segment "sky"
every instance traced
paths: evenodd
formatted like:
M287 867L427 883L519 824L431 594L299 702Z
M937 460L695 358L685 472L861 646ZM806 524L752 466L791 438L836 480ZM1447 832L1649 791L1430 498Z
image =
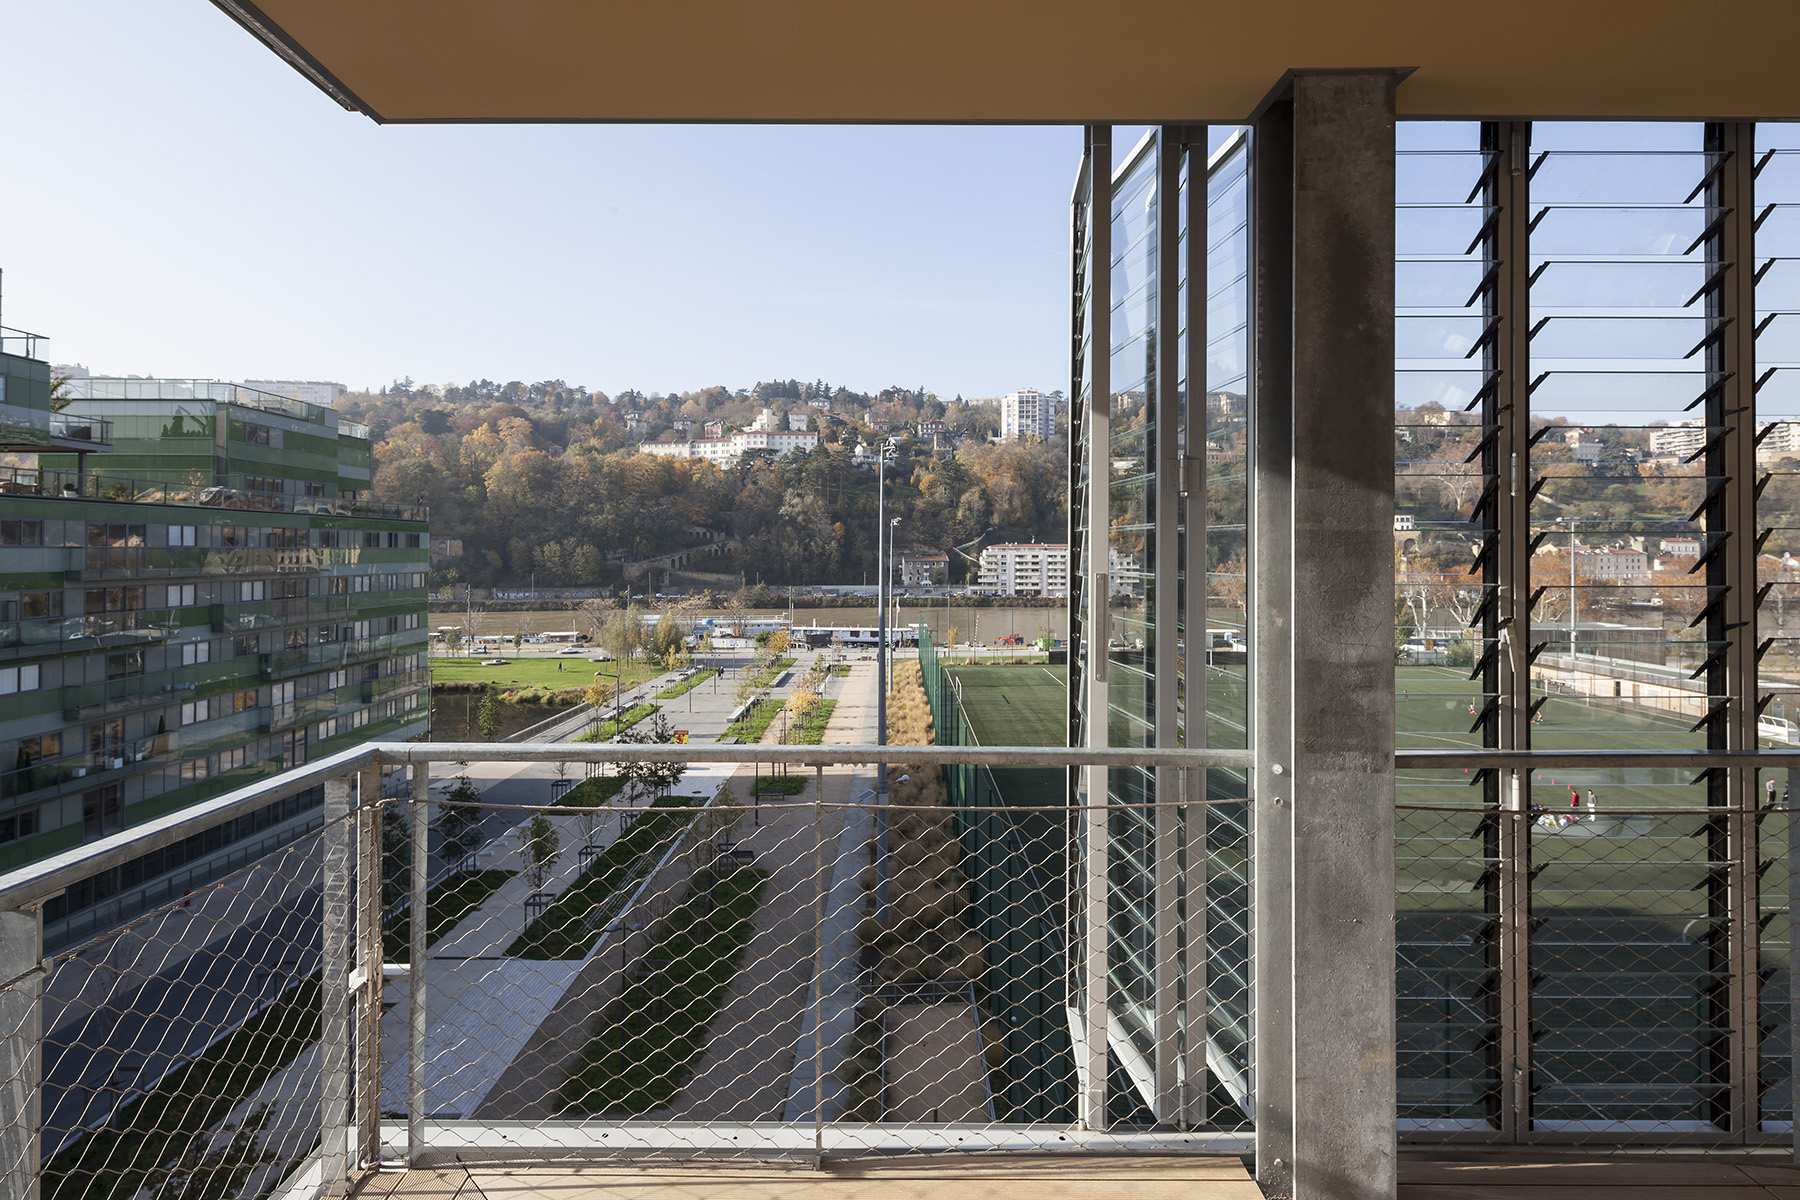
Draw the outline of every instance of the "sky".
M1069 197L1083 141L1079 127L382 126L341 109L204 0L64 0L9 9L0 96L9 169L0 197L1 321L49 337L47 357L103 374L331 380L372 389L404 376L431 383L557 379L605 391L670 392L799 376L868 391L895 384L968 397L1067 387Z

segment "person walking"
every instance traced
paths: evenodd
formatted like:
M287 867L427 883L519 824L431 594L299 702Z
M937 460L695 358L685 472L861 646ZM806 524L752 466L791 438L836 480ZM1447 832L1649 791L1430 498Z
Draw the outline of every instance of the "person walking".
M1590 823L1597 822L1597 804L1594 791L1590 788L1587 792L1586 797L1587 818Z

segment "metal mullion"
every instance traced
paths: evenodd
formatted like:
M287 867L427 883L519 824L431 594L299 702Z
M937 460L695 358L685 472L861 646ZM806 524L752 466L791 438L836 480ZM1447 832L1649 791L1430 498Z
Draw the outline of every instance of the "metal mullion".
M1709 260L1727 268L1719 287L1708 296L1708 315L1724 321L1723 335L1708 348L1708 367L1722 373L1723 383L1708 401L1708 424L1724 431L1707 452L1709 490L1715 475L1726 484L1708 511L1708 532L1722 531L1727 543L1708 565L1708 583L1724 586L1723 602L1708 623L1708 640L1727 640L1729 648L1709 679L1709 694L1729 701L1709 731L1708 748L1754 750L1757 744L1755 428L1754 407L1755 354L1754 125L1743 121L1707 125L1706 147L1725 156L1708 181L1709 205L1723 214ZM1759 1009L1757 859L1754 810L1757 803L1754 768L1740 767L1714 772L1714 788L1723 788L1725 874L1721 913L1725 934L1726 1015L1731 1032L1727 1060L1730 1095L1723 1113L1728 1128L1743 1138L1758 1127L1760 1014Z
M428 1014L426 941L428 929L428 860L430 764L421 763L411 766L412 796L410 806L410 921L408 1012L408 1165L417 1167L424 1150L424 1114L425 1101L424 1068Z
M1497 431L1489 454L1499 485L1499 503L1492 508L1496 551L1487 570L1498 591L1484 633L1501 641L1492 677L1500 698L1495 720L1489 722L1483 744L1505 749L1530 748L1530 386L1529 123L1501 122L1484 127L1484 140L1494 154L1487 199L1499 215L1490 228L1490 257L1497 265L1488 313L1499 321L1486 353L1497 382L1484 406ZM1487 804L1497 811L1486 847L1498 865L1488 903L1496 920L1499 1025L1495 1058L1499 1127L1503 1140L1518 1140L1530 1126L1532 1109L1531 978L1531 835L1528 771L1494 771L1485 782Z
M1184 580L1184 749L1207 746L1206 614L1207 610L1207 413L1206 342L1208 299L1208 200L1210 187L1207 126L1189 126L1185 150L1188 166L1185 273L1187 297L1184 454L1180 465L1184 491L1181 501L1185 535ZM1209 962L1210 950L1209 908L1208 812L1204 803L1193 803L1182 809L1185 976L1182 1123L1190 1127L1208 1119ZM1181 770L1183 799L1203 801L1206 793L1207 771Z
M1092 126L1092 155L1090 163L1088 361L1088 526L1085 548L1086 598L1084 745L1094 748L1108 745L1107 653L1109 512L1110 434L1111 127ZM1087 807L1083 810L1084 932L1084 1000L1081 1123L1090 1131L1106 1130L1108 1079L1109 928L1108 863L1108 768L1090 765L1085 772Z
M1182 129L1165 125L1157 130L1157 275L1154 502L1155 514L1153 577L1154 613L1154 743L1158 746L1177 745L1178 641L1177 579L1179 490L1178 421L1179 372L1180 188ZM1155 870L1154 930L1156 944L1154 986L1155 1089L1154 1112L1159 1122L1175 1122L1180 1110L1177 1063L1180 929L1177 916L1179 811L1160 805L1154 812ZM1179 768L1155 767L1153 796L1162 801L1177 795Z

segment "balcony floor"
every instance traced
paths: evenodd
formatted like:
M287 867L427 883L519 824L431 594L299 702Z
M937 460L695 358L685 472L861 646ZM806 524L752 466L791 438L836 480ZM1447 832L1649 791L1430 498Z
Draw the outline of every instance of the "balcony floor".
M1170 1156L1052 1156L949 1156L900 1160L850 1160L816 1171L804 1165L750 1164L687 1165L679 1164L608 1165L583 1168L445 1168L378 1174L365 1179L352 1194L358 1200L1015 1200L1025 1194L1036 1200L1263 1200L1242 1161L1234 1157Z
M679 1164L607 1165L582 1168L443 1168L371 1175L351 1193L358 1200L1013 1200L1022 1195L1049 1200L1262 1200L1242 1161L1234 1157L1056 1154L1024 1156L957 1156L830 1163L820 1172L799 1164ZM1800 1200L1800 1167L1773 1156L1762 1160L1641 1157L1622 1158L1425 1157L1401 1156L1399 1200Z

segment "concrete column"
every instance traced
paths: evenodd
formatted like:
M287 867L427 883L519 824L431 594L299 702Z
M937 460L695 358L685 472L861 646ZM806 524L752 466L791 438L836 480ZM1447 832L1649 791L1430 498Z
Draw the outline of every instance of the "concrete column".
M1399 71L1293 72L1260 108L1254 130L1252 246L1256 360L1253 400L1255 811L1256 1094L1258 1179L1269 1197L1375 1200L1395 1196L1393 626L1394 100Z
M322 981L320 1149L324 1195L341 1196L347 1191L349 1171L351 998L349 985L354 917L352 902L352 812L350 776L328 779L324 786L323 873L323 971Z

